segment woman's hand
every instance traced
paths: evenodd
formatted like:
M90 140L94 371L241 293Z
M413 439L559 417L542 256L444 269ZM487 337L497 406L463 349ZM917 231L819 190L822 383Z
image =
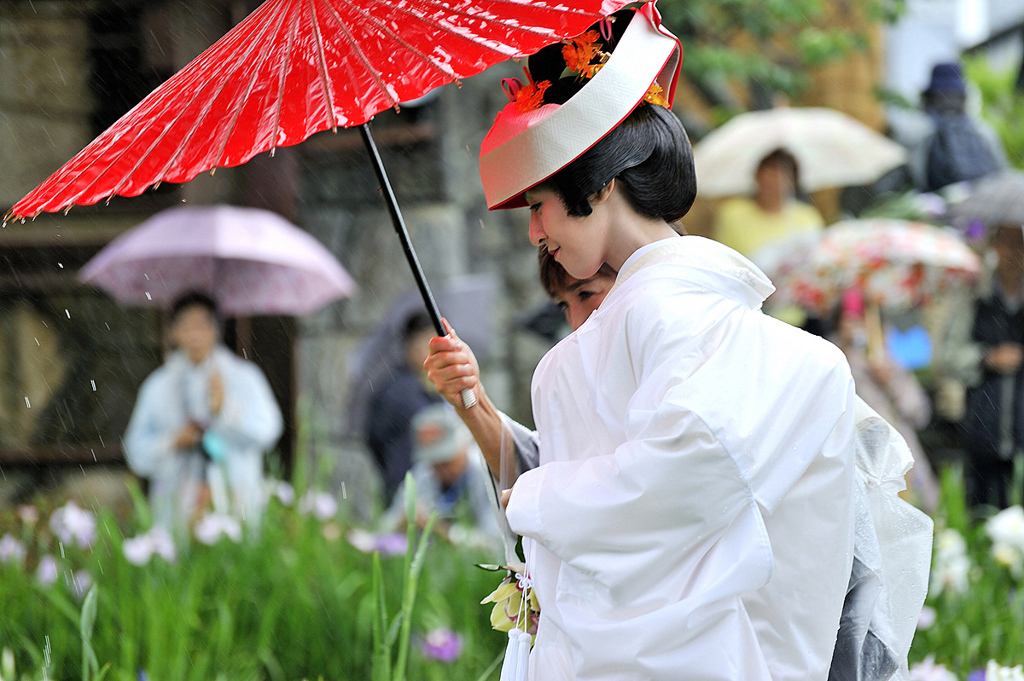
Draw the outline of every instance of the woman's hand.
M210 376L209 383L209 409L211 416L217 416L220 412L223 406L224 400L224 385L222 377L219 373L214 373Z
M479 377L479 366L470 348L461 341L446 320L442 320L449 335L431 339L429 343L429 354L423 365L428 377L438 392L444 396L446 400L460 410L464 409L460 392L466 389L473 389L479 401L484 394Z
M190 421L176 434L173 444L174 448L180 450L189 449L194 447L198 444L202 437L203 431L195 422Z

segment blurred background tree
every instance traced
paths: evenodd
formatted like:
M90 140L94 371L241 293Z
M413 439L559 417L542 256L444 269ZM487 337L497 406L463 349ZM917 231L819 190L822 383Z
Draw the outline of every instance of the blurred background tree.
M981 114L997 132L1002 142L1011 165L1024 169L1024 127L1020 123L1024 118L1024 92L1019 87L1019 70L1015 68L997 69L992 67L988 59L982 56L974 56L965 60L965 74L968 80L976 86L980 97Z
M686 46L683 72L715 112L716 122L742 110L768 108L779 102L798 98L812 86L811 70L843 58L855 51L869 48L868 30L850 30L850 26L869 27L894 21L904 9L904 0L831 1L825 0L660 0L659 5L665 25L678 34Z

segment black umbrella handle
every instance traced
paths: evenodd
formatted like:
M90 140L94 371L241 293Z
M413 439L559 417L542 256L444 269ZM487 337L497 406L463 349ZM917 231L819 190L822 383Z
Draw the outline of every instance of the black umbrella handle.
M381 188L386 206L430 318L438 336L446 336L440 312L419 261L407 229L391 185L367 123L358 126L370 157ZM476 405L476 396L472 389L466 389L461 392L463 407L468 409Z

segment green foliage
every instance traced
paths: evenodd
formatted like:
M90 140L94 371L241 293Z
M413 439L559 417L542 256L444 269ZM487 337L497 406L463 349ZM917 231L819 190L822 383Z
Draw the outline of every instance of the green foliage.
M1024 575L1017 575L993 556L993 542L987 535L982 518L972 518L964 499L963 474L958 465L942 471L942 502L936 518L936 537L947 531L956 531L966 541L966 590L961 593L954 588L936 588L936 582L947 569L937 549L932 568L933 583L925 606L935 610L935 624L917 632L911 649L910 658L912 664L932 655L960 678L965 678L972 671L984 667L990 659L1006 667L1024 663Z
M46 678L58 681L137 681L140 672L160 681L344 679L411 678L477 679L504 646L504 636L490 629L487 610L478 602L494 588L494 576L474 567L475 563L494 559L493 555L448 544L435 535L421 532L405 558L370 556L345 541L346 530L337 519L323 522L272 500L260 531L236 543L226 538L211 546L179 542L177 560L169 563L154 555L146 565L136 566L125 558L123 542L140 531L134 522L100 512L96 542L89 550L65 545L63 555L44 518L34 525L19 522L12 515L0 517L0 536L9 532L28 546L25 564L0 563L0 651L11 650L22 681ZM461 633L465 644L461 657L449 665L424 657L415 643L437 625ZM38 582L35 572L41 556L56 556L60 577L49 587ZM375 677L381 634L399 655L384 677ZM81 570L90 572L95 586L77 597L66 576ZM390 623L377 619L388 611L399 613Z
M981 95L982 115L995 129L1003 143L1010 164L1018 168L1024 168L1024 126L1020 125L1024 117L1024 94L1015 89L1016 70L1012 68L1001 71L994 70L982 56L965 60L965 76L976 86Z
M765 88L793 97L798 96L808 85L807 69L828 63L866 46L865 37L844 29L826 27L827 0L663 0L658 4L666 26L678 34L684 45L683 71L697 82L710 82L721 79L759 82ZM856 8L870 21L893 22L903 10L903 1L870 0L854 5L838 5L842 9Z

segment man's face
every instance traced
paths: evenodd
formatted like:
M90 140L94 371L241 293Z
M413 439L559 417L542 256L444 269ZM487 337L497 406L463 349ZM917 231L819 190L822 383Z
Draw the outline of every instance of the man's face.
M562 310L568 323L575 332L601 304L614 283L614 278L603 275L597 275L583 280L571 280L564 290L557 292L554 297L554 301Z
M449 487L456 483L466 470L468 459L464 449L459 455L448 461L440 462L433 464L435 474L443 487Z
M217 330L215 322L209 310L200 305L195 305L186 308L179 312L173 323L171 332L173 340L176 346L186 353L192 363L198 364L205 360L211 353L217 341Z
M792 171L787 164L778 162L770 162L762 165L756 171L755 180L758 186L759 193L772 196L777 196L785 199L794 196L795 190Z
M1013 272L1024 271L1024 230L1019 226L1004 226L998 228L992 239L992 246L998 255L1000 269L1005 271L1008 267Z
M415 372L420 373L424 372L423 364L429 355L429 342L436 335L433 329L429 327L412 334L406 341L405 348L407 365Z

